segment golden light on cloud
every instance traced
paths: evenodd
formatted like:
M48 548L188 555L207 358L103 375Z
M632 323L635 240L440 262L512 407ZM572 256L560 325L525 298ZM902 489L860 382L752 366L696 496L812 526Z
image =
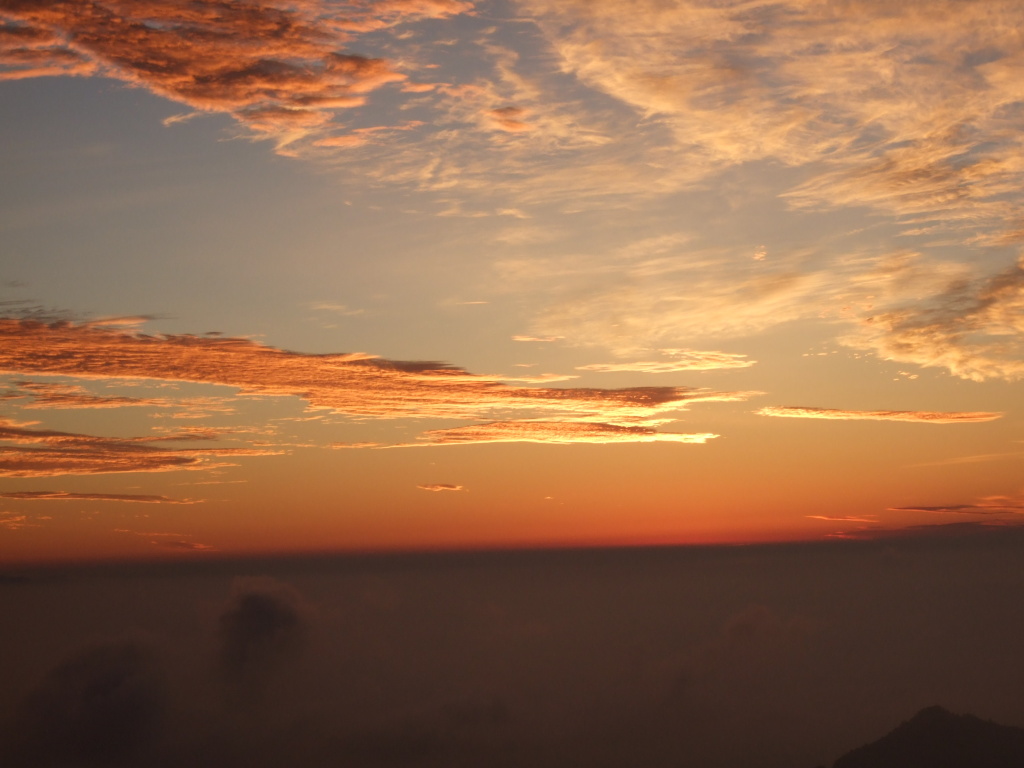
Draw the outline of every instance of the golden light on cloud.
M6 319L0 321L0 370L68 375L87 378L128 377L208 383L241 388L246 393L299 396L313 406L359 417L478 419L492 413L507 411L549 413L581 419L595 417L611 423L629 423L661 418L695 403L740 401L755 393L676 387L634 387L625 389L514 387L440 363L391 361L360 354L308 355L280 350L244 339L188 335L150 336L97 326Z
M790 406L768 406L755 411L760 415L777 417L834 420L864 420L910 422L940 424L987 422L1001 418L1004 414L991 412L944 412L922 411L888 411L884 410L874 411L848 410Z
M427 431L420 435L421 442L388 447L402 447L456 445L484 443L523 442L553 444L593 443L598 444L670 442L693 444L700 444L719 436L711 433L682 433L660 432L652 428L639 426L625 426L605 423L520 421L516 422L498 422Z
M169 448L153 445L157 441L175 439L166 437L134 438L101 437L42 429L15 427L0 423L0 476L20 478L138 472L163 472L179 470L203 470L233 465L229 462L212 460L227 457L276 455L281 451L266 448L217 447L213 448ZM189 440L189 436L179 436L177 440Z
M676 359L665 361L630 362L604 364L593 364L577 366L576 370L603 372L671 373L678 372L747 368L755 365L756 361L746 359L747 355L712 351L684 350L662 350L663 354L669 355Z
M976 497L979 466L992 493L1017 490L1020 451L1018 382L1024 378L1024 5L1018 0L671 0L0 0L0 167L5 168L0 287L0 458L5 515L29 561L85 536L101 550L222 548L438 547L581 541L731 541L821 537L841 527L877 529L876 513L898 500L890 515L923 521L925 513L1017 517L1016 496ZM866 422L860 428L824 428L781 419ZM709 444L705 449L637 448L650 443ZM878 423L986 426L926 430ZM39 508L66 513L37 530ZM140 535L107 537L115 524L140 528ZM462 450L417 452L386 448L464 446ZM24 556L0 540L0 558ZM269 522L251 534L246 514ZM215 493L185 492L202 481Z

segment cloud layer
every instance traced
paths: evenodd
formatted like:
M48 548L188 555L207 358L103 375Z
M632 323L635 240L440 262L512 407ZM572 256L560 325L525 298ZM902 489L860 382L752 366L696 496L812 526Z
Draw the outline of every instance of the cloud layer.
M268 449L225 447L207 448L166 448L151 444L161 440L190 440L190 436L137 438L100 437L42 429L35 429L13 426L0 422L0 476L15 477L41 477L65 475L84 475L129 472L155 472L210 469L231 464L227 462L210 461L214 458L271 455L280 452Z
M526 415L546 414L618 424L663 420L668 413L684 410L690 403L741 400L751 394L679 387L636 387L623 389L516 387L440 363L391 361L360 354L309 355L280 350L243 339L184 335L150 336L95 325L14 320L0 320L0 370L28 373L48 373L90 378L131 377L208 383L237 387L250 393L298 396L317 408L326 408L355 417L479 419L508 412Z

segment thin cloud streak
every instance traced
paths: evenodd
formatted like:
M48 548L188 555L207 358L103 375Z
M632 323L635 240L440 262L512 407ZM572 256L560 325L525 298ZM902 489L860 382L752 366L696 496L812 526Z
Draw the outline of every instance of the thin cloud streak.
M203 499L175 499L161 495L133 494L83 493L56 491L26 491L24 492L16 492L0 493L0 498L14 499L24 501L104 501L138 503L155 503L188 505L202 503Z
M867 420L912 422L938 424L986 422L1000 418L1005 414L990 412L943 412L921 411L863 411L790 406L768 406L755 411L759 415L777 417L834 420Z
M909 512L924 512L940 514L956 514L989 515L1009 513L1024 514L1024 499L1005 496L990 496L979 499L975 504L954 504L931 506L918 506L890 507L888 511Z
M577 366L576 370L600 372L620 372L665 373L745 368L755 365L756 361L745 359L747 355L712 351L688 350L662 350L662 352L678 359L667 361L631 362Z
M855 516L839 516L817 515L804 515L808 519L812 519L826 521L853 522L874 523L879 523L877 517L873 516L865 516L861 517Z
M164 448L151 445L153 438L127 438L101 437L48 430L13 427L0 422L0 477L41 477L136 472L161 472L179 470L203 470L234 465L227 462L209 461L213 458L276 455L282 452L268 449L238 448Z
M21 391L32 400L20 406L25 409L99 409L129 407L167 407L175 403L167 399L149 398L136 398L124 396L106 396L94 395L82 386L28 381L15 382L19 390L10 394L14 397L19 397Z
M289 395L305 399L310 405L358 417L478 419L510 412L548 413L563 418L596 419L611 423L636 423L664 419L664 414L684 410L692 403L740 401L754 392L725 392L683 387L635 387L626 389L515 387L441 363L391 361L360 354L306 355L263 346L245 339L183 335L150 336L114 329L61 322L46 324L35 321L0 320L0 370L68 375L94 379L131 377L209 383L241 388L246 394Z
M509 421L425 431L418 438L424 442L382 446L388 448L421 447L489 443L522 442L552 444L592 443L597 444L670 442L694 444L701 444L719 436L711 433L697 433L691 434L659 432L652 428L637 426L624 426L606 423Z
M433 492L444 492L448 491L455 492L465 491L464 486L459 485L447 484L441 483L443 484L437 484L417 485L417 488L423 490Z

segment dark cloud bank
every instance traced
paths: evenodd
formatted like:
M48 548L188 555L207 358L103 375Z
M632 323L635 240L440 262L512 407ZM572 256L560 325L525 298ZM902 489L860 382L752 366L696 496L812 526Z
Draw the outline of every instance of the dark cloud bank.
M1 765L17 766L246 766L539 766L700 766L704 768L814 768L871 741L932 703L1011 725L1024 724L1021 591L1024 538L1018 530L978 528L974 534L766 547L494 553L145 565L8 573L0 582L4 629L0 636Z

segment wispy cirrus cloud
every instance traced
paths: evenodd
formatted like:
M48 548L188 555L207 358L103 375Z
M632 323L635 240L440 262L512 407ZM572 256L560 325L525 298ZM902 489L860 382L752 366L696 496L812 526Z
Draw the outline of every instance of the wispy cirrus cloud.
M417 488L423 490L433 492L442 492L451 491L456 492L465 490L464 486L451 484L442 483L440 484L435 484L417 485Z
M692 403L742 400L756 393L719 391L681 387L637 387L620 389L519 387L440 363L391 361L360 354L309 355L285 351L238 338L182 335L150 336L115 328L59 322L49 323L9 319L0 321L0 369L22 373L48 373L96 379L129 377L209 383L241 388L246 393L299 396L315 408L329 409L355 417L480 419L508 413L516 413L617 423L639 423L665 420L665 414L686 409Z
M22 501L107 501L116 502L139 503L183 504L188 505L200 503L205 500L199 499L176 499L161 495L137 494L87 493L82 493L58 491L24 491L16 492L0 493L0 498L14 499Z
M232 465L228 462L210 460L215 458L270 455L281 453L277 450L233 447L197 448L167 448L153 445L159 438L127 438L103 437L41 429L16 427L0 422L0 477L45 477L67 475L85 475L130 472L161 472L179 470L201 470ZM167 442L175 437L164 437Z
M755 365L756 361L746 359L747 355L714 351L688 350L690 349L668 350L661 350L661 352L676 359L664 361L643 361L577 366L576 370L600 372L624 372L665 373L745 368Z
M649 427L587 422L562 422L512 421L508 422L496 422L444 429L424 431L419 437L422 442L401 444L381 447L411 447L489 443L522 442L553 444L593 443L597 444L670 442L700 444L719 436L711 433L677 433L661 432Z
M20 405L24 409L71 409L86 408L99 409L129 407L167 407L175 403L167 399L145 398L94 395L82 386L31 381L14 382L17 389L7 395L12 398L23 396L31 398L30 402Z
M707 177L726 167L768 159L788 165L812 168L808 178L788 193L793 207L864 206L953 228L977 228L980 223L1019 237L1022 208L1014 196L1022 175L1019 104L1024 47L1017 32L1024 21L1024 9L1014 0L940 0L902 3L897 9L882 0L854 0L837 9L833 4L792 0L772 3L636 2L573 0L521 0L520 7L542 29L566 72L668 129L693 175Z
M849 346L871 350L886 359L945 369L962 378L977 381L996 378L1014 380L1024 377L1024 257L1017 263L994 275L975 280L963 279L951 281L943 290L922 303L897 305L880 312L867 314L843 340Z
M833 420L868 420L910 422L940 424L987 422L1003 417L1003 413L987 412L946 412L924 411L890 411L884 410L872 411L848 410L792 406L768 406L755 411L759 415L778 417Z

